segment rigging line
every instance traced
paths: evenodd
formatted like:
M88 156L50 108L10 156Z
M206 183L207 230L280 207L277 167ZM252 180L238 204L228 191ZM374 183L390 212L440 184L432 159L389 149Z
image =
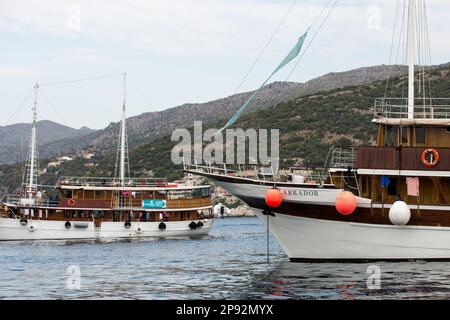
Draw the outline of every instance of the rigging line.
M430 99L430 105L431 117L434 118L434 109L432 105L433 100L432 89L431 73L433 64L431 51L431 47L429 33L429 27L428 20L427 9L425 1L424 2L424 11L425 21L426 37L428 53L428 57L430 66L429 70L430 70L429 78L428 79L428 83Z
M402 46L402 39L404 43L404 39L406 32L405 33L406 15L406 1L404 0L403 5L403 12L402 16L401 27L398 39L397 53L396 56L396 64L400 63L399 62L400 50Z
M143 92L143 91L139 89L133 80L132 80L129 76L127 80L131 83L131 84L136 91L137 92L144 98L146 104L150 107L150 101L147 97Z
M294 0L294 1L272 34L264 46L255 60L242 80L239 84L234 93L235 94L239 91L255 67L266 50L276 35L286 19L287 18L298 1L299 0Z
M396 65L400 64L399 63L399 59L401 46L404 32L405 19L406 11L406 4L405 0L403 0L403 5L402 16L401 20L398 20L400 25L398 37L395 38L394 41L396 45L395 64ZM389 88L388 86L388 91L393 92L394 90L394 84ZM386 95L387 97L387 92Z
M402 47L403 49L403 57L401 61L401 64L406 64L406 41L407 31L405 25L406 27L407 21L407 0L403 0L403 14L402 21L401 26L402 24L401 32L398 39L398 48L396 60L398 65L400 57L400 51ZM401 97L403 100L405 93L405 81L401 81L400 86L401 93ZM394 86L393 84L392 91L394 91Z
M397 27L399 12L400 0L397 0L396 7L395 17L394 22L394 26L392 35L391 46L390 50L389 63L391 63L393 58L394 49L395 39L395 33L397 29Z
M427 10L426 3L427 2L423 1L423 5L424 23L425 40L426 44L427 62L428 62L430 67L429 68L430 73L431 73L432 66L433 65L432 58L430 41L429 32L429 28ZM432 88L431 79L431 74L429 74L428 81L429 90L430 98L430 106L431 108L432 91L431 93Z
M15 116L21 111L28 101L28 100L33 92L34 89L32 87L27 93L24 99L22 99L21 103L20 103L18 108L7 118L7 120L4 125L8 125L14 116Z
M322 9L319 14L318 14L310 25L311 28L317 21L326 9L327 8L329 7L333 0L329 0Z
M427 62L426 45L425 35L424 20L424 14L423 10L422 3L423 2L419 1L418 6L420 18L420 27L419 25L420 32L421 52L420 54L422 55L421 60L422 75L421 82L421 86L423 94L422 99L423 97L423 104L424 110L425 112L426 98L426 93L427 95L426 88L426 66Z
M287 82L298 66L304 55L305 55L309 48L312 43L321 30L325 23L328 19L331 13L337 4L338 0L335 0L324 19L315 33L300 56L297 62L292 69L284 82L285 86ZM317 16L319 17L324 12L328 5L328 3L323 9L321 13Z
M421 36L422 38L421 29L421 14L419 10L419 4L420 0L416 1L414 11L414 22L415 26L414 31L416 37L417 51L417 57L416 61L418 66L417 75L418 96L419 98L422 93L422 65L421 67L422 62L421 59L422 41Z
M306 50L308 49L312 42L320 31L336 5L338 1L339 0L334 0L334 4L331 6L330 10L324 20L321 24L306 48ZM323 12L325 12L329 5L333 0L329 0L326 5L322 8L321 12L316 16L312 23L308 28L307 32L302 36L306 38L306 35L310 29L313 24L319 19ZM253 91L252 96L249 98L251 99L257 92L263 88L262 85L260 88L255 91ZM277 70L265 81L267 82L273 74L279 70L278 67ZM296 67L294 67L294 68L291 72L288 77L289 78L291 74L292 74ZM285 86L288 79L286 79L283 84L282 86ZM304 51L301 56L299 61L301 60L305 53ZM210 143L209 144L213 143L215 141L215 137ZM223 130L225 127L219 131L219 132ZM298 63L298 61L296 65L297 67ZM233 119L232 117L229 121ZM249 102L247 101L246 105ZM227 126L227 124L224 125Z
M81 82L96 80L111 78L116 77L121 77L125 74L123 73L119 73L117 74L113 74L109 75L92 77L77 79L64 81L54 82L41 83L38 85L43 86L51 86L67 84Z
M422 29L423 45L424 63L423 74L424 72L423 78L423 82L424 94L423 98L424 102L424 109L426 106L427 102L427 86L429 82L430 78L430 74L426 75L431 71L431 66L427 66L427 63L428 65L430 60L429 51L429 44L427 40L427 20L425 8L425 1L423 1L421 6L422 20ZM431 91L428 93L431 98ZM430 107L431 109L431 105L430 103Z
M48 97L41 88L40 92L42 96L58 117L62 120L63 124L69 127L69 123L57 110L57 109L52 103L49 99Z
M391 65L393 57L394 48L395 40L395 33L397 29L397 25L399 9L400 0L397 0L395 16L394 22L394 26L392 36L390 52L389 59L389 65ZM392 76L392 69L390 69L388 73L388 78L386 82L385 91L384 97L386 98L391 76Z

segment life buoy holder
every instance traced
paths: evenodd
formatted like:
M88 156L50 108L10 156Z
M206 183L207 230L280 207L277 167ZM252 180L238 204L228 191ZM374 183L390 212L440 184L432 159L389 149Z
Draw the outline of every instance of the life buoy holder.
M74 207L76 203L75 199L72 198L67 201L69 202L67 202L70 207Z
M166 224L163 222L161 222L158 227L160 229L158 230L164 231L166 228Z
M71 227L71 222L70 221L66 221L65 223L65 227L66 229L70 229Z
M124 224L124 227L128 229L129 228L131 227L131 222L130 221L126 221Z
M197 229L197 222L196 224L193 220L189 225L190 229L193 230Z
M141 227L137 227L135 231L137 234L141 234L142 232L142 228Z
M22 226L26 226L28 222L28 220L26 219L22 219L21 218L20 223Z
M34 232L36 229L37 228L33 225L30 225L28 228L30 232Z
M430 148L423 151L421 158L422 162L426 168L434 168L438 164L440 160L440 156L439 152L435 149L434 148Z

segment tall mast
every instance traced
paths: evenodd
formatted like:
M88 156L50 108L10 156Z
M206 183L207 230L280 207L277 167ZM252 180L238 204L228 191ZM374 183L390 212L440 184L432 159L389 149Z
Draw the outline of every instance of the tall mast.
M415 55L414 51L415 47L415 0L409 0L408 17L408 60L409 70L408 93L408 119L414 119L414 103L415 91L414 87L415 77L414 73L415 69Z
M124 76L123 91L123 99L122 118L121 122L120 145L120 171L119 175L120 181L121 186L124 186L125 182L126 149L126 72L122 75Z
M32 122L31 137L30 143L29 166L27 192L30 199L33 197L33 194L36 189L37 183L37 168L36 145L36 133L37 111L37 99L39 86L37 82L34 87L34 101L32 110L33 114Z

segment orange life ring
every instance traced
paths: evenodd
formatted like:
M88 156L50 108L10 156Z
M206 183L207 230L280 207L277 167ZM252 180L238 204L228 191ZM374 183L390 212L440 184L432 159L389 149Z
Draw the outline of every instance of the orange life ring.
M74 207L76 203L77 202L73 199L69 199L67 203L68 203L69 206Z
M440 159L440 155L436 149L431 148L423 151L421 158L423 164L428 168L433 168L439 163Z

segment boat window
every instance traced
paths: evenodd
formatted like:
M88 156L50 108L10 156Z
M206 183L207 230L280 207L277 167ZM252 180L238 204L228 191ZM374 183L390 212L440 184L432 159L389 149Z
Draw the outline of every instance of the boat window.
M416 144L422 144L422 145L426 144L426 128L424 127L416 127L415 131L416 135Z
M389 147L394 146L396 145L397 141L397 135L398 129L397 127L387 126L386 125L385 134L385 146Z
M200 189L193 189L192 192L193 196L196 197L201 197L202 195L202 190Z
M202 190L202 197L206 197L210 195L210 188L204 188L200 189Z
M64 192L63 192L66 198L70 198L74 197L72 195L72 190L64 190Z
M176 200L177 199L185 199L186 195L185 191L178 191L170 190L172 191L168 191L168 199Z
M404 144L408 144L409 142L409 128L405 128L401 127L400 129L401 133L401 143Z

